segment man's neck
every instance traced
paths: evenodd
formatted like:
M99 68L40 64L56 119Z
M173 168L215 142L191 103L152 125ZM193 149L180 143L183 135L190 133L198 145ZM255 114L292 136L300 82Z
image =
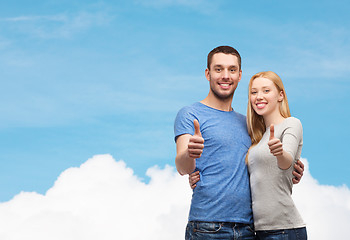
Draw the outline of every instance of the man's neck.
M232 111L232 107L231 107L233 96L231 98L225 99L219 99L209 94L206 98L201 101L200 102L205 105L218 110L225 111Z

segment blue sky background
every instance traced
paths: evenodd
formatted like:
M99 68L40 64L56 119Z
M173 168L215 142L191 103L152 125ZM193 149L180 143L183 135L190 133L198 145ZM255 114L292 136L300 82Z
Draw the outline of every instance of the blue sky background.
M311 173L321 184L350 186L348 145L350 109L348 105L350 67L350 4L346 1L295 1L291 2L275 1L147 0L113 1L0 1L0 3L0 189L0 201L7 201L21 191L33 191L44 193L51 186L62 171L70 167L78 166L94 155L108 153L118 160L123 159L140 178L145 178L145 170L152 166L174 165L175 149L173 138L173 122L177 112L181 107L203 99L208 94L208 83L204 76L207 53L217 45L230 45L238 49L242 56L243 78L235 94L233 105L235 110L245 114L247 102L247 87L250 77L258 71L271 70L280 75L285 84L292 114L302 120L304 131L304 145L302 157L309 159Z

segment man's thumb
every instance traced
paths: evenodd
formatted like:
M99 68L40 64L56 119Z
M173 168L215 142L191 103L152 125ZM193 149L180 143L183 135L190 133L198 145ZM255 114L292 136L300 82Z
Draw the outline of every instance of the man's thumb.
M270 140L274 138L274 126L272 123L270 126Z
M202 136L200 130L200 125L197 119L196 118L193 122L195 131L194 130L194 135L201 136Z

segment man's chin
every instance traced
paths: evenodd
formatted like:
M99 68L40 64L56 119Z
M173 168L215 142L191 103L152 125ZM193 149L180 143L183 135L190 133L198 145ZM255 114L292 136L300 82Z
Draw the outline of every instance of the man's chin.
M223 100L227 100L232 99L234 92L226 93L220 93L214 92L214 94L218 99Z

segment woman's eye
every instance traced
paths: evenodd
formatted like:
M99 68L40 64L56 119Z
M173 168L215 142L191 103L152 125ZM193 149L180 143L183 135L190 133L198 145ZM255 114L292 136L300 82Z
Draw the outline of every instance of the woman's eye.
M271 90L267 89L263 91L265 92L266 93L267 93Z

